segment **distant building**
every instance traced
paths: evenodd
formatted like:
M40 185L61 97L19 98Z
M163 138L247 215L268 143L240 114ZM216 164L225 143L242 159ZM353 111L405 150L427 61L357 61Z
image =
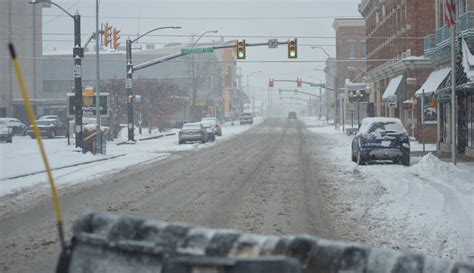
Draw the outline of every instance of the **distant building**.
M134 72L134 80L145 79L164 79L171 80L187 91L187 100L191 106L193 98L196 106L194 110L199 110L198 115L217 115L223 118L226 107L226 102L230 104L230 100L225 102L226 92L235 92L235 76L236 64L233 49L217 50L209 54L196 54L188 55ZM45 54L43 63L44 83L44 97L47 105L44 109L44 114L57 114L61 116L66 116L66 94L72 92L74 85L72 74L73 68L73 58L66 52L51 52ZM125 79L126 73L125 51L100 51L100 72L101 82L116 79ZM134 48L132 56L134 65L157 59L178 52L188 45L181 45L177 47L168 46L164 48L159 48L144 50L140 47ZM95 52L90 51L84 55L82 68L83 86L96 86L96 69ZM184 113L180 108L179 113L175 115L175 119L189 119L192 113Z
M0 117L17 117L24 121L27 120L22 98L20 93L17 79L9 58L8 45L10 41L14 43L27 86L29 90L33 106L35 111L41 110L43 103L42 99L43 89L41 60L42 52L42 14L41 9L34 8L27 0L0 0L0 9L1 13L0 20Z
M351 120L350 113L354 111L353 105L349 98L349 94L346 83L358 83L365 82L364 78L366 74L366 66L365 59L367 55L366 47L365 22L363 18L336 18L333 23L336 34L336 60L335 75L337 78L336 85L336 89L338 93L338 99L337 103L338 115L337 121L341 124L348 124ZM363 102L359 104L357 116L361 119L367 116L367 102ZM329 66L327 70L331 69Z
M421 87L432 71L433 65L431 61L423 56L423 40L419 38L431 33L435 30L435 20L436 14L434 4L428 1L380 0L362 0L359 5L359 11L366 23L367 49L367 80L370 92L370 103L374 103L374 115L396 117L400 118L408 130L413 128L417 140L422 138L422 132L420 124L419 104L415 105L411 103L416 99L415 93ZM436 139L436 123L431 121L425 125L425 140L434 143Z

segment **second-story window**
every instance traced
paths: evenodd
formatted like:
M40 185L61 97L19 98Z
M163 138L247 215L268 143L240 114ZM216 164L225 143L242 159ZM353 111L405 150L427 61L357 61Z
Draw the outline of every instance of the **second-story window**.
M356 43L352 41L349 41L347 45L348 51L348 58L354 59L356 56Z
M366 58L367 56L367 44L366 42L362 42L361 45L361 58Z

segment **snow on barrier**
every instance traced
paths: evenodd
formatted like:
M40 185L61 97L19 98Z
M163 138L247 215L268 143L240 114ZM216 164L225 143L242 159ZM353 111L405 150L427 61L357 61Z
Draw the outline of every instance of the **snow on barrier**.
M136 273L147 272L244 272L249 273L264 272L281 273L285 272L350 273L474 273L474 265L460 262L439 259L417 254L377 249L355 244L330 241L307 235L285 236L265 236L243 233L235 230L221 229L210 229L184 224L170 224L156 220L103 214L92 213L84 216L74 223L70 252L61 256L58 272L84 273L97 272L132 272Z

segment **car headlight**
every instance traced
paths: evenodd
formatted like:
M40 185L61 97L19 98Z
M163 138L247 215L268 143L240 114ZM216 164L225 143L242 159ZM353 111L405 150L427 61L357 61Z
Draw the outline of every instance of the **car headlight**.
M402 147L409 149L410 148L410 144L408 143L404 143L403 142Z

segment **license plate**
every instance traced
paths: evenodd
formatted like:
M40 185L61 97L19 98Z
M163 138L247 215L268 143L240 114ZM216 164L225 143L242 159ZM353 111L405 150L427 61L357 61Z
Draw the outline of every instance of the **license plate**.
M391 142L392 141L382 141L382 146L386 146L386 147L390 146Z

